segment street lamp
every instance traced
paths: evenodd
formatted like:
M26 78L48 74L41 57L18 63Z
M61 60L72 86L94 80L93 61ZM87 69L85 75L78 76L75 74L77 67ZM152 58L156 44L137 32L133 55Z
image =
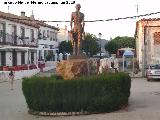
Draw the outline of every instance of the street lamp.
M101 48L101 35L103 34L99 33L98 36L99 36L100 48L100 59L102 58L101 55L101 51L102 53Z

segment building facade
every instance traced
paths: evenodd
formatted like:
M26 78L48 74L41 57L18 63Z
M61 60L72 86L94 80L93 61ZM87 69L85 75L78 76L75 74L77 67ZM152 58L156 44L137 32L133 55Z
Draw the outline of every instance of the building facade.
M19 16L9 13L5 13L0 11L0 70L8 70L12 69L16 71L23 70L38 69L39 67L39 61L48 59L49 60L56 60L53 57L56 53L58 49L58 43L57 34L59 29L53 26L47 24L42 21L36 20L35 21L33 13L30 17L25 16L25 12L21 12L21 16Z
M24 12L21 13L21 16L17 16L9 13L0 12L0 62L1 70L3 70L3 67L12 67L24 65L29 64L37 64L37 49L36 49L38 45L38 30L39 26L33 22L31 21L29 21L29 22L23 19L24 17Z
M58 37L59 43L63 41L67 41L67 43L70 39L71 40L70 32L67 30L67 27L66 24L64 28L59 28Z
M160 63L160 19L158 18L154 19L144 19L137 21L136 26L136 35L135 33L136 41L136 49L137 59L139 63L140 68L143 69L149 64L153 64Z
M43 23L45 22L38 21L37 24L41 27L38 30L38 54L39 58L37 59L41 60L50 61L56 60L56 59L55 55L56 56L58 52L58 40L57 36L58 32L59 29L53 26L51 26L47 24Z

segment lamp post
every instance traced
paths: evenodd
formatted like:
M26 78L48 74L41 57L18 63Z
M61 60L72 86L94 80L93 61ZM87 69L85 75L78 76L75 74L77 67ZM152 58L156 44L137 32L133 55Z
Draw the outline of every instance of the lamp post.
M99 33L98 36L99 36L100 48L100 60L102 58L101 53L102 52L101 49L101 35L103 34Z

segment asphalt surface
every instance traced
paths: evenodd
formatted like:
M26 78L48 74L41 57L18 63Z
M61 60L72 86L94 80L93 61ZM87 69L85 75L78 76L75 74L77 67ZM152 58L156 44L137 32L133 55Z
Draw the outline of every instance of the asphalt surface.
M160 81L157 81L147 82L145 78L136 78L132 80L131 94L129 102L129 106L125 108L122 110L116 111L112 113L98 114L87 115L73 116L50 117L38 116L28 114L28 109L22 91L21 80L18 80L14 81L14 90L10 90L10 84L11 83L7 82L0 83L0 120L160 120Z

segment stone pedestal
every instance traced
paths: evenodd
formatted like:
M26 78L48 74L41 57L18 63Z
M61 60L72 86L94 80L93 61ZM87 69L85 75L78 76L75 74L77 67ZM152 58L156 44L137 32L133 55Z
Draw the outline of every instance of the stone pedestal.
M66 80L70 80L74 78L76 78L80 76L87 75L88 73L88 66L87 59L82 59L78 58L80 59L76 59L62 60L62 61L57 63L56 70L57 74L61 76Z
M84 54L82 53L78 55L72 55L68 58L71 59L87 59L87 56Z

